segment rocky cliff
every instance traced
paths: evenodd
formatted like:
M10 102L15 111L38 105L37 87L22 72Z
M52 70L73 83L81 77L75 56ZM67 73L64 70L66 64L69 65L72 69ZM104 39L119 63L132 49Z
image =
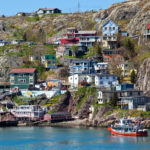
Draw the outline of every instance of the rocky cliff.
M150 95L150 58L146 59L145 59L143 63L141 65L139 69L138 75L138 79L136 85L137 88L141 90L145 90L143 91L148 95Z
M50 111L53 112L61 111L65 112L69 112L71 113L73 117L78 118L78 119L72 122L66 123L63 124L65 125L77 126L79 125L88 126L103 127L107 127L111 125L116 119L124 117L123 116L123 110L119 108L113 107L112 108L111 104L98 104L97 94L97 90L89 87L83 87L76 91L68 92L63 95L58 97L57 102L50 105ZM126 117L130 117L133 119L143 121L144 126L148 128L150 127L150 123L149 112L144 112L133 110L129 110L131 111L126 111ZM56 99L52 99L51 101L56 102ZM59 125L64 125L62 124L61 124Z

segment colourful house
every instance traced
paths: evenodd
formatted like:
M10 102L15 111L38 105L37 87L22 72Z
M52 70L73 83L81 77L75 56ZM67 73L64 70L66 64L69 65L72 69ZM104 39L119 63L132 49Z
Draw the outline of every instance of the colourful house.
M40 56L30 56L29 58L30 62L36 63L40 63L41 61L41 60Z
M147 28L144 33L144 37L147 39L150 39L150 23L149 25L148 23Z
M101 38L100 40L100 35L99 37L97 31L93 30L89 31L78 31L78 33L76 33L76 37L80 38L79 39L79 44L84 46L91 47L93 46L95 42L100 42Z
M88 74L95 73L94 65L98 63L97 62L96 60L80 59L73 59L70 64L69 66L70 72L70 74Z
M30 87L34 87L36 83L37 79L37 72L35 68L21 68L19 69L12 69L10 72L10 88L18 87L20 89L28 89Z
M103 25L102 30L103 40L102 38L103 47L112 48L116 48L117 46L117 35L120 29L118 25L111 20L108 21Z
M67 33L65 33L63 38L60 39L61 44L75 44L79 43L79 38L77 38L75 34L78 32L76 28L72 27L67 29Z
M47 83L48 87L51 88L57 88L61 89L62 85L61 81L56 79L52 79L54 80L48 80Z
M56 56L54 55L45 55L41 57L41 62L44 66L46 69L52 69L56 68Z
M124 62L124 58L122 54L122 51L118 49L107 49L103 50L103 56L104 62L105 62L113 64L113 63L118 64L122 64Z

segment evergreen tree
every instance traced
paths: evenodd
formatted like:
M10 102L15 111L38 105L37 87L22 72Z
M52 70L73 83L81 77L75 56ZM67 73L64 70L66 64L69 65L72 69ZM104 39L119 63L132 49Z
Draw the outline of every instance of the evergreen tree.
M118 92L115 92L112 99L111 104L113 107L117 106L117 103L119 100L117 93Z
M133 70L131 74L131 83L135 84L137 80L137 76L134 70Z
M76 56L76 52L78 51L78 46L74 45L72 45L71 50L73 54L73 56Z
M99 62L103 62L103 57L102 48L99 43L96 42L94 46L95 52L96 50L96 55L97 59Z
M133 40L131 38L127 37L123 43L123 46L128 50L130 57L134 57L136 54L135 48L135 44Z
M27 36L26 32L24 32L23 37L22 37L24 41L27 41Z

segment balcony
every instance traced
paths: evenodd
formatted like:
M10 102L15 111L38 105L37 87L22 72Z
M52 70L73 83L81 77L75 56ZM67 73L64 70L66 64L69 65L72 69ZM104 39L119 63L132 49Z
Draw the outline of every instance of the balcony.
M85 43L92 42L97 42L95 41L100 42L100 37L98 36L80 36L79 39L80 42L87 42Z
M117 41L117 36L105 36L104 35L103 40L110 41L115 41L113 42Z

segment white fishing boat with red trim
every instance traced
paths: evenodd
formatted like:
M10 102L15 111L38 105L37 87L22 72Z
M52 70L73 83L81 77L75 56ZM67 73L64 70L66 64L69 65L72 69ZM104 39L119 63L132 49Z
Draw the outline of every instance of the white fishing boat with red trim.
M111 127L107 129L112 133L110 134L114 135L129 136L148 136L148 132L147 130L142 128L142 126L140 122L135 122L130 119L123 119L125 118L117 120L116 120L114 125L111 125Z

